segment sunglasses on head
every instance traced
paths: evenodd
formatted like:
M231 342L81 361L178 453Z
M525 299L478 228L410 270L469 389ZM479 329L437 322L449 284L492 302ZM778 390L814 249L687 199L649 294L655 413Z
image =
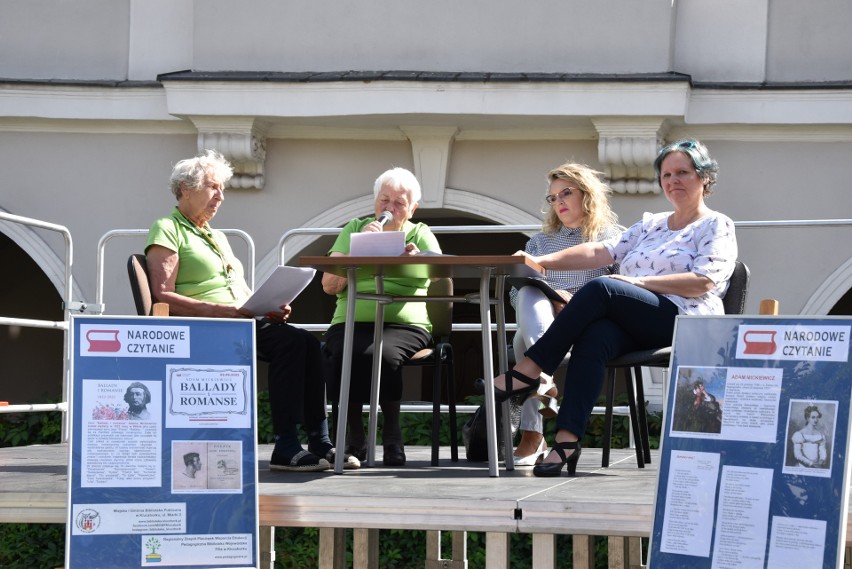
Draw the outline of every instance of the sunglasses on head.
M682 141L684 142L675 143L667 145L660 149L658 155L682 149L688 150L697 148L697 145L695 141Z

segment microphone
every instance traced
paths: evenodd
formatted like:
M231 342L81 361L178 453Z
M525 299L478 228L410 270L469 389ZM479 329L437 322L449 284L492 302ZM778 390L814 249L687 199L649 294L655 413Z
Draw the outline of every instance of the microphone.
M392 213L386 210L381 213L377 219L378 222L381 228L382 227L394 219Z

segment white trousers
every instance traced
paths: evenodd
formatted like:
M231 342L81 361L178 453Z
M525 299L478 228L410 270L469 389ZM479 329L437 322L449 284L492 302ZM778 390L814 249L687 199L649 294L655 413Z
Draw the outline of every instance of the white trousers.
M520 288L516 304L516 321L518 329L513 339L513 348L516 361L520 360L525 352L539 339L554 321L555 316L552 302L537 288L530 286ZM543 433L543 418L539 411L540 401L533 398L528 398L523 405L521 415L519 429L525 431L531 431ZM550 379L545 373L541 376Z

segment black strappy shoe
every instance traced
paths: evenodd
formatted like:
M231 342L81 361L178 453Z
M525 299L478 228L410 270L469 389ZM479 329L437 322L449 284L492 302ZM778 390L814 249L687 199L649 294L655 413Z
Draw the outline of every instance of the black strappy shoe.
M537 477L556 477L560 475L563 465L566 465L569 476L574 476L576 472L576 468L581 452L581 448L579 440L571 442L557 442L552 446L552 450L556 452L561 458L561 462L557 463L542 463L535 466L532 473ZM575 450L570 456L566 456L565 450Z
M499 404L516 396L521 404L531 393L538 391L541 384L539 377L531 378L513 369L505 372L506 390L501 389L495 386L494 388L495 394L495 399ZM517 389L512 388L514 378L526 385Z

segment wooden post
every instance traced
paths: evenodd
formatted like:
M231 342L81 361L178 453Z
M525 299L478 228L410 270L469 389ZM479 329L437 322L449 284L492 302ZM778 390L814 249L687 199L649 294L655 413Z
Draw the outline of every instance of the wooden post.
M169 305L166 303L154 303L152 307L152 316L159 317L169 317Z
M342 569L345 567L346 547L346 530L342 528L325 527L320 529L319 540L319 552L318 567L321 569Z
M275 542L274 540L275 526L266 526L260 525L259 530L260 553L259 557L260 567L263 569L274 569L275 565Z
M630 567L630 552L628 544L628 538L621 536L608 536L608 569L626 569Z
M532 536L532 565L533 569L552 569L556 567L556 536L552 534L533 533Z
M595 555L594 536L588 535L575 535L572 536L573 550L573 567L576 569L594 569L595 565Z
M353 531L353 569L376 569L378 566L379 530L374 528L355 528Z
M779 302L774 299L764 299L760 301L759 314L764 315L778 315L779 311Z
M504 532L486 532L486 562L485 564L488 569L509 569L510 544L510 535Z

